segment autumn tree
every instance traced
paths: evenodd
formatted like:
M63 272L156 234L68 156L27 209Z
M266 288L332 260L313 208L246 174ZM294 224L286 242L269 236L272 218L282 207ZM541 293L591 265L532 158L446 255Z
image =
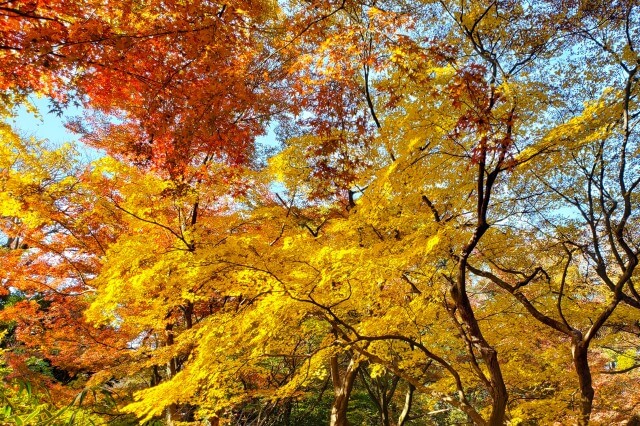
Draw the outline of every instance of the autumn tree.
M102 2L11 2L1 5L4 100L17 101L33 91L50 97L55 110L77 100L87 113L68 124L91 145L106 149L106 156L86 168L73 164L70 148L52 151L33 141L31 147L3 126L2 231L7 238L5 291L19 290L31 298L2 313L17 322L16 337L32 351L46 354L47 361L86 378L85 385L114 383L136 396L119 399L120 408L145 420L254 424L291 423L293 404L334 390L326 418L332 425L348 425L354 395L368 394L383 426L390 424L394 406L398 424L407 424L413 411L442 424L460 421L482 425L564 422L621 421L637 410L637 396L612 406L613 395L637 383L638 310L637 171L638 10L635 2L397 1L324 1L306 2L123 2L107 5ZM255 143L269 122L278 127L280 152L262 159Z

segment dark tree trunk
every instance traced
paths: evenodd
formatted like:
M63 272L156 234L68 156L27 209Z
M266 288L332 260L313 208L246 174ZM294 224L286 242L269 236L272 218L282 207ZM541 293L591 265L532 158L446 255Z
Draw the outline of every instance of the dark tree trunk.
M291 399L290 399L286 401L284 409L284 413L283 417L284 423L285 426L291 426L291 418L292 408L293 404Z
M479 353L485 364L489 374L488 380L489 380L488 386L492 397L492 408L490 417L488 423L489 426L502 426L505 421L505 417L508 395L498 359L497 352L485 339L476 318L466 291L467 258L475 245L475 242L483 232L481 227L471 244L469 244L465 250L465 254L461 257L458 272L457 282L452 287L452 297L455 303L456 308L459 313L466 332L474 347Z
M580 391L580 415L577 423L581 426L588 426L593 405L594 391L592 384L592 378L588 361L588 346L581 340L574 339L572 346L572 353L575 370L578 376Z

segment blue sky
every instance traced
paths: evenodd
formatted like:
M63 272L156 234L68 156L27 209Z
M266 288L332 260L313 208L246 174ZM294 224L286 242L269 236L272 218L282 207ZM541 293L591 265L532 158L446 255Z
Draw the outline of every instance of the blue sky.
M81 110L75 107L71 107L67 109L62 117L56 115L48 112L50 106L48 100L44 98L38 98L31 96L30 100L40 112L40 118L29 112L21 105L17 110L17 114L13 121L14 128L23 136L32 137L39 139L48 139L52 144L59 145L65 142L77 142L79 138L64 127L64 123L67 119L81 114Z
M39 98L32 96L28 99L39 110L39 116L32 114L23 106L17 108L15 117L11 121L12 126L21 136L29 138L31 137L41 140L48 140L52 148L56 147L68 142L73 143L85 162L89 162L98 158L102 155L99 150L85 146L79 142L79 136L67 130L64 124L68 119L82 114L82 110L77 107L70 107L65 110L63 115L61 116L49 112L50 104L46 98Z

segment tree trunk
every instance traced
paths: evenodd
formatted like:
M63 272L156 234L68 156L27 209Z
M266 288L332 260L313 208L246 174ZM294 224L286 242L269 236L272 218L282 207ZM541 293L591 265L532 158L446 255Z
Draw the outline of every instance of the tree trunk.
M172 404L166 408L165 415L165 419L166 423L168 426L172 426L174 425L174 421L179 421L179 416L177 410L178 408L176 404Z
M168 425L172 425L176 421L191 421L193 417L194 408L188 404L172 404L166 408L165 420ZM166 365L167 381L172 378L182 369L182 365L187 357L172 357ZM193 302L187 302L186 306L181 306L181 310L183 311L186 329L191 329L193 326ZM166 346L170 346L174 344L175 340L174 329L174 324L170 323L165 326Z
M348 424L347 418L348 400L348 396L344 394L338 394L335 398L332 406L330 422L330 426L347 426Z
M489 374L488 385L492 398L492 408L488 424L490 426L503 426L505 419L505 415L508 396L497 355L497 351L486 341L480 328L474 313L469 299L466 292L466 282L467 260L468 256L475 244L469 244L461 258L458 267L458 271L457 282L452 286L451 293L457 309L460 315L464 328L475 349L477 349L485 364ZM474 239L479 239L479 237L474 236Z
M284 414L283 418L284 426L291 426L291 417L293 402L291 399L288 399L285 404L284 410Z
M413 395L415 390L415 386L409 383L407 392L405 396L405 403L401 413L398 420L398 426L404 426L408 418L409 413L411 409L413 400Z
M580 392L580 415L577 423L581 426L588 426L592 409L594 394L594 390L592 384L592 379L590 369L588 362L588 345L584 344L581 338L578 340L574 338L572 345L572 353L574 365L579 380Z
M493 402L491 415L489 421L489 426L503 426L505 419L505 414L508 397L506 386L503 379L496 351L487 344L488 349L483 348L482 353L490 374L490 379L493 392Z
M349 399L357 374L359 367L354 358L351 359L343 376L340 375L338 357L333 355L330 362L331 364L331 375L334 387L334 392L335 396L331 411L330 426L348 426L347 415Z
M175 420L179 420L177 417L177 404L171 404L166 408L165 415L165 420L168 426L172 426ZM167 380L171 380L172 376L173 378L177 372L176 365L176 359L173 357L167 362L166 369ZM174 344L173 324L168 324L165 326L166 346L170 346Z
M380 413L380 418L381 426L389 426L391 425L390 420L389 411L388 407L389 403L383 395L382 397L382 401Z

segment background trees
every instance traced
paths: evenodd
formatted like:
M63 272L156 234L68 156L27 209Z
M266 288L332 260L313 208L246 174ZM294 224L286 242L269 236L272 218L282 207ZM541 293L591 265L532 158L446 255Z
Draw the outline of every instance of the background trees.
M54 110L78 101L87 115L68 124L91 145L105 149L106 156L87 166L76 163L71 148L53 149L18 136L5 124L2 128L2 164L3 297L17 299L0 312L12 334L5 344L14 373L45 384L62 406L78 395L95 395L84 403L88 414L110 421L208 422L214 424L379 423L383 425L473 423L482 425L611 422L627 421L637 410L638 292L634 283L638 258L636 227L638 12L635 2L389 1L349 1L212 3L208 2L33 3L12 1L1 5L4 115L31 92L50 97ZM255 142L269 123L277 128L279 146L265 147Z

